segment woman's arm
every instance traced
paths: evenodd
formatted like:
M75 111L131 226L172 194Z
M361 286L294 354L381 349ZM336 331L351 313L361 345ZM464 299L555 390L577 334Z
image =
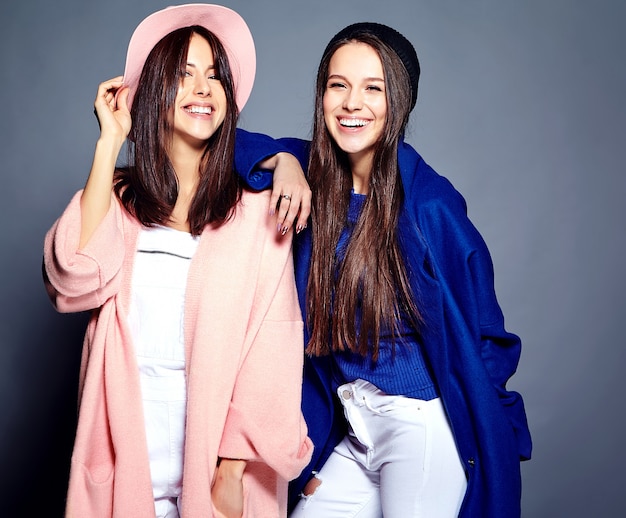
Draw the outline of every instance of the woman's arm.
M284 141L274 139L264 134L254 133L241 129L237 129L235 152L235 167L237 172L248 186L254 190L264 190L272 187L272 193L269 210L271 214L277 213L277 230L284 235L294 224L297 233L306 227L311 205L311 192L303 170L302 161L294 154L298 153L290 146L284 144L292 138Z
M264 274L254 289L257 295L252 307L258 309L247 318L254 323L251 340L240 365L231 399L218 453L221 458L238 459L263 463L286 480L294 479L309 462L312 452L312 444L307 435L307 428L301 409L302 376L304 353L303 326L294 279L293 261L290 249L291 242L277 239L271 230L267 228L259 270Z
M126 107L127 90L121 92L117 101L114 96L122 84L121 76L100 84L94 105L102 133L97 142L92 167L85 188L76 195L46 235L44 245L43 277L48 294L54 306L61 312L72 312L88 310L98 307L118 290L118 275L124 256L124 239L120 231L120 208L112 206L113 176L117 157L130 128L130 114Z
M231 459L220 459L214 477L213 485L211 491L212 501L215 508L222 514L224 518L240 518L243 514L243 474L247 464L245 460Z
M123 231L123 214L121 206L109 193L111 200L108 212L94 231L87 244L82 248L78 247L81 231L81 202L82 192L78 192L72 199L63 213L46 234L44 241L43 275L46 288L51 301L59 312L79 312L93 309L100 306L109 298L118 292L121 279L120 273L125 255L125 237Z
M291 229L291 224L295 222L295 231L299 234L307 225L307 221L310 214L312 193L299 162L297 158L289 153L281 152L259 163L261 169L274 171L272 195L270 201L270 213L277 212L278 230L283 236Z
M122 84L122 76L100 83L94 105L100 128L100 136L96 144L92 167L81 198L81 231L79 243L79 248L83 248L87 243L109 210L113 185L113 177L118 156L131 127L130 113L126 104L128 89L120 90L120 96L115 96Z

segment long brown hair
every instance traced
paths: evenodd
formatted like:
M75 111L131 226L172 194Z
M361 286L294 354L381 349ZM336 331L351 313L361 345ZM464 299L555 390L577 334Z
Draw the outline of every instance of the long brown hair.
M129 167L118 169L116 178L115 191L125 208L144 225L168 224L178 195L178 184L176 175L167 152L173 132L171 113L185 68L190 39L194 33L206 39L213 51L215 68L226 95L227 106L225 120L207 142L200 164L200 180L189 210L188 218L192 235L199 235L207 224L221 224L230 217L241 195L241 183L233 169L235 130L239 113L235 99L235 87L226 53L219 39L211 32L201 26L191 26L173 31L160 40L151 51L144 65L131 110L133 124L129 138Z
M313 192L312 221L313 248L307 290L307 310L310 339L306 349L309 354L322 355L347 349L365 356L371 354L374 361L378 358L379 337L382 332L390 333L395 344L398 336L401 318L407 318L418 332L422 320L419 310L414 302L397 238L397 226L404 196L397 160L398 144L406 128L411 108L411 90L408 73L396 53L375 35L364 33L348 39L340 39L326 49L319 66L317 75L312 144L308 168L310 184ZM326 88L330 59L338 48L352 41L362 42L376 50L382 62L386 87L387 115L382 135L375 148L368 195L341 264L337 264L335 252L340 235L345 226L352 187L352 174L347 156L332 139L324 122L323 99ZM357 313L361 315L360 326L357 330Z

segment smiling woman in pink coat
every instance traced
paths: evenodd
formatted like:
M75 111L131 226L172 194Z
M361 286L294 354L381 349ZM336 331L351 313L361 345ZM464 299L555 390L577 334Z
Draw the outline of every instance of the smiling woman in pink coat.
M238 116L250 93L255 75L255 50L248 27L237 13L217 5L193 4L164 9L146 18L136 29L129 45L125 75L100 84L94 105L101 130L88 180L46 235L44 259L46 287L56 308L62 312L91 311L81 363L79 417L71 467L66 513L70 517L181 517L241 516L274 518L286 515L287 482L297 476L310 459L312 447L300 409L303 327L294 281L290 241L277 234L275 220L267 211L271 195L244 191L233 171L235 130ZM126 138L131 154L128 167L115 167ZM296 160L278 154L275 166L283 163Z

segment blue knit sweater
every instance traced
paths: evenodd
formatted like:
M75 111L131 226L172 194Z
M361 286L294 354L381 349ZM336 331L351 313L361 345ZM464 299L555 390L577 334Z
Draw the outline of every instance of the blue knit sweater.
M389 333L379 336L379 355L375 363L372 359L371 354L365 357L351 351L337 352L331 356L333 364L333 387L359 379L368 381L387 394L402 395L418 399L427 400L435 399L438 395L422 352L422 345L418 339L418 335L410 323L403 319L400 323L400 332L394 344ZM348 209L346 226L339 239L336 252L338 263L342 262L350 239L367 196L352 192ZM357 329L359 329L359 317L357 313Z

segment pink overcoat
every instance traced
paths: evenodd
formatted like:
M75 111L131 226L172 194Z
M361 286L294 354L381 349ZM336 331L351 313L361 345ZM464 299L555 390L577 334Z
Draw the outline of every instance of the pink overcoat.
M182 501L183 518L214 517L210 489L218 456L248 460L244 479L245 517L277 518L286 515L287 481L297 476L310 459L312 447L300 409L303 344L303 327L293 275L290 239L278 238L273 217L268 216L269 193L244 193L234 218L219 228L206 227L189 271L185 308L186 365L188 388L188 403ZM80 191L46 235L44 251L46 286L56 308L62 312L92 311L84 342L80 376L78 425L72 458L66 514L67 518L154 517L154 509L137 365L127 321L132 271L139 225L112 196L111 209L86 246L79 250L80 216Z

